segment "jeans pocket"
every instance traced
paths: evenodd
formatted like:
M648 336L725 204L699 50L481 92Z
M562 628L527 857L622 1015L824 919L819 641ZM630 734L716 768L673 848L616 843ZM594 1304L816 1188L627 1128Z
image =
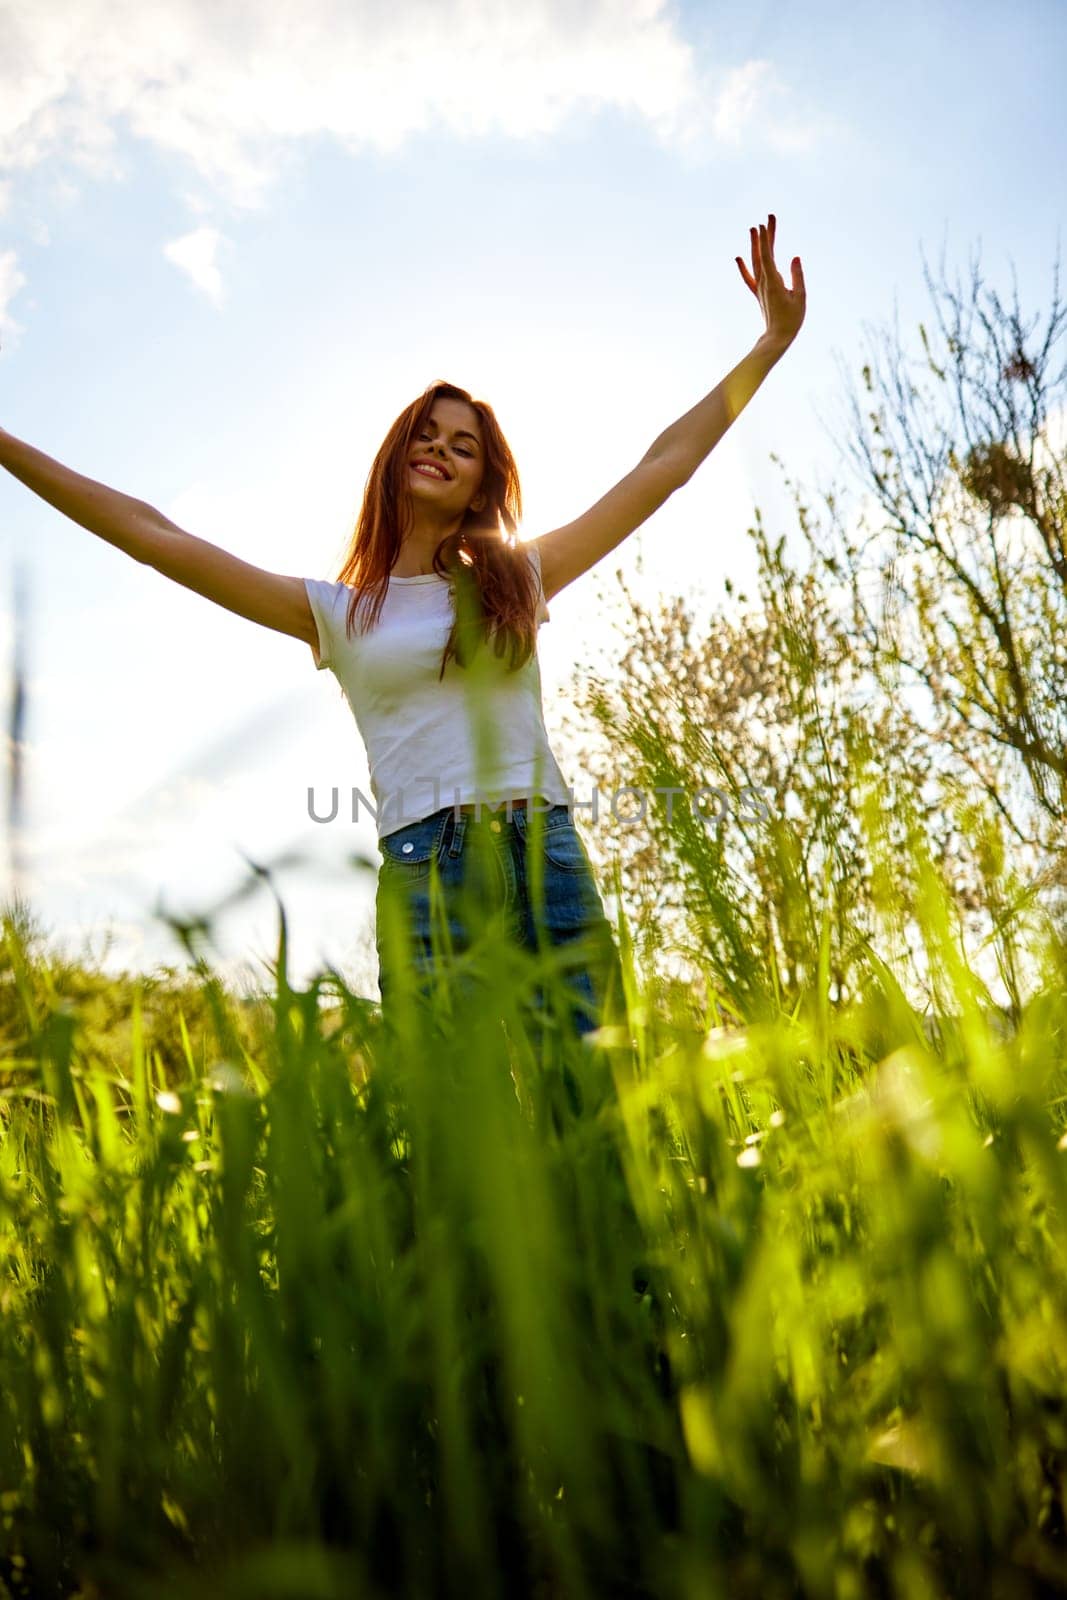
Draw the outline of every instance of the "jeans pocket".
M430 877L432 860L439 859L450 811L447 809L403 826L378 840L382 855L381 875L413 883Z
M561 871L579 873L592 871L585 847L577 828L564 807L547 815L542 834L542 849L546 860Z

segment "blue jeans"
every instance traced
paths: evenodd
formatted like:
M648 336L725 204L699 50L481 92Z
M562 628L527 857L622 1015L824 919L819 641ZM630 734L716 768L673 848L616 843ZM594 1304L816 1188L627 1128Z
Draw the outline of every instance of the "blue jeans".
M441 976L460 987L471 978L476 957L507 941L546 958L523 1008L530 1020L542 1026L547 1012L563 1030L579 1036L623 1014L622 967L585 847L566 805L537 810L515 809L466 813L449 806L382 836L376 907L379 975L384 1015L401 994L428 996Z

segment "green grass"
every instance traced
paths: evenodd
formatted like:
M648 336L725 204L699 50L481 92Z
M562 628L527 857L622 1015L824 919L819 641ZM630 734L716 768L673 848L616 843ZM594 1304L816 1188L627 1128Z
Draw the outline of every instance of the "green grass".
M1061 1594L1067 1585L1065 1514L1067 961L1052 935L1034 952L1039 981L1009 1026L988 1005L955 941L946 904L930 891L922 933L944 1002L934 1028L872 952L862 1003L835 1007L818 985L731 1026L676 1003L626 956L629 1010L622 1026L537 1056L527 1046L514 1001L537 964L518 952L486 951L490 1003L393 1038L375 1008L328 971L302 991L287 984L283 918L276 992L251 1005L228 995L206 967L184 980L101 980L53 959L8 915L0 965L2 1072L0 1166L0 1594L135 1600L347 1600L354 1596L880 1597Z

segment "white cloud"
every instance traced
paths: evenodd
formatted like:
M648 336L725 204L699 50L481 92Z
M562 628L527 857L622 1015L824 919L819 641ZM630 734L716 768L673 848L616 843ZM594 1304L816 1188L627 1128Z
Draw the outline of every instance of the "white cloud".
M716 105L713 124L717 138L732 144L739 143L741 135L756 113L762 90L771 69L769 61L750 61L729 73Z
M188 159L199 180L237 205L256 207L300 140L330 135L348 149L396 150L411 134L437 126L458 138L494 134L518 138L551 134L575 111L615 107L644 119L663 142L690 143L700 130L735 129L767 69L764 62L740 69L728 83L724 106L716 112L673 11L663 0L530 0L407 0L402 7L375 0L274 0L270 7L243 0L209 6L194 0L38 0L31 9L16 0L0 0L0 169L27 169L58 153L97 175L122 176L115 137L120 120L138 138Z
M27 281L23 273L18 269L16 251L10 249L0 253L0 343L4 346L17 343L17 336L21 329L21 324L17 323L10 314L8 308L10 303Z
M717 139L731 145L740 145L743 135L749 140L761 134L773 148L784 151L808 149L829 126L825 118L789 114L786 110L775 111L789 101L789 90L779 77L773 63L766 59L751 60L728 72L715 100L712 129Z
M215 258L221 238L219 231L206 225L163 245L164 256L188 274L193 283L215 304L222 304L222 284L221 275Z

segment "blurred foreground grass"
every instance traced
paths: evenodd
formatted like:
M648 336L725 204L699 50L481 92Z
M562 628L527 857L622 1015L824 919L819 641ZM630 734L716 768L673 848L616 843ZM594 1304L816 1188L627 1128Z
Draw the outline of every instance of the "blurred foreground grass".
M8 914L0 964L3 1069L0 1105L0 1594L143 1600L347 1600L353 1596L826 1596L1029 1596L1067 1591L1065 1508L1067 961L1049 935L1032 999L1007 1022L985 1005L936 908L923 935L955 1001L932 1027L873 956L863 1004L834 1008L820 992L736 1027L681 1006L627 965L629 1025L535 1061L513 1016L512 998L532 974L514 952L495 953L499 1023L470 1009L400 1043L385 1039L378 1010L329 971L300 992L285 977L284 917L276 992L250 1004L227 994L206 966L182 980L105 980L52 959Z

